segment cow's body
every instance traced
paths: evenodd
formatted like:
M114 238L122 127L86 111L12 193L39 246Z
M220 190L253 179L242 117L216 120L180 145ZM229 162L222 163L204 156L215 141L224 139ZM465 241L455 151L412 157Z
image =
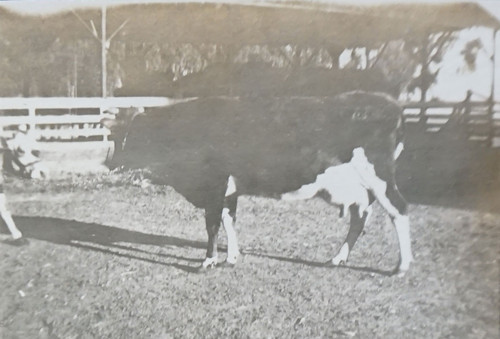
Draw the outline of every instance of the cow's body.
M401 140L401 108L386 95L352 92L332 98L209 98L192 101L165 108L152 110L136 116L131 122L123 124L127 131L117 142L113 163L130 168L142 168L147 170L156 182L170 185L196 206L205 209L207 229L209 237L206 266L217 262L217 236L221 219L228 234L228 261L234 262L239 252L232 223L235 216L237 197L244 194L278 197L317 180L317 176L333 166L350 161L358 179L356 187L369 193L385 207L393 219L400 235L402 261L399 269L407 270L411 259L408 219L406 215L406 203L397 190L394 179L394 164L397 145ZM351 212L351 228L345 246L349 253L366 220L366 207L354 202L349 208ZM348 260L345 254L340 261ZM116 132L111 123L106 124Z

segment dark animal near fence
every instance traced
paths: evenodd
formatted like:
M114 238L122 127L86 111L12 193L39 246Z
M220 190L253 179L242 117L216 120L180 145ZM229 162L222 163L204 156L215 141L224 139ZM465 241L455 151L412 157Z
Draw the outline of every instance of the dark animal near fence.
M6 199L3 186L3 173L0 173L0 215L2 219L8 228L11 235L14 240L22 239L22 234L20 230L16 226L12 218L11 214L7 208L6 203Z
M331 186L316 186L330 194L331 201L350 204L350 229L346 240L339 253L333 260L333 265L345 262L366 221L369 205L377 199L391 217L398 235L400 247L399 271L406 272L412 260L407 204L398 191L395 180L395 161L402 148L403 127L401 107L386 94L359 92L350 92L329 98L294 97L284 98L256 97L234 98L220 97L195 100L164 108L152 109L140 114L122 113L115 119L105 119L101 122L110 129L115 138L115 151L108 165L112 168L122 166L133 169L144 169L154 182L171 186L197 207L204 209L208 236L208 248L203 267L217 264L217 238L221 221L227 231L228 239L228 262L235 263L239 253L236 235L233 228L238 196L247 194L289 198L295 196L301 197L309 184L328 178L328 174L342 173L352 189L362 193L353 199L341 198L341 192L327 192ZM335 169L340 163L347 163L349 171Z
M1 143L0 170L0 216L8 228L13 239L17 240L22 238L22 233L16 226L6 205L6 198L3 189L3 174L5 170L10 174L25 178L36 179L48 179L48 170L39 157L40 153L35 140L26 130L26 126L22 126L18 132L10 139L0 138Z

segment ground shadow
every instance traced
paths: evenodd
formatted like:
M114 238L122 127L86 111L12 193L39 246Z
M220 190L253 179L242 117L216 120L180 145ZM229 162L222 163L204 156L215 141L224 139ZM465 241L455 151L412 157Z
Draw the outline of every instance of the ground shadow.
M64 245L146 262L174 267L192 273L198 273L202 259L185 257L176 255L154 252L134 247L129 245L146 245L182 247L201 249L206 249L206 242L189 240L176 237L150 234L94 223L87 223L78 221L47 217L37 217L15 216L14 220L26 239L35 239L60 245ZM319 262L243 250L242 254L250 256L264 257L270 259L313 267L333 267L330 262ZM345 266L338 266L342 268L388 276L393 274L393 271L385 271L367 267ZM219 246L220 251L227 251L227 247ZM183 261L190 262L194 265L179 264ZM167 262L160 260L166 258L176 262ZM5 241L5 242L16 246L17 242ZM7 229L2 228L4 234Z
M478 210L488 212L498 212L500 208L500 150L484 146L465 140L454 140L445 135L433 134L423 135L408 133L405 142L405 150L398 161L397 180L401 192L410 203Z
M157 264L172 266L190 272L197 271L202 259L183 257L170 254L152 252L127 245L146 245L163 246L186 247L200 249L206 249L206 242L182 239L177 237L149 234L93 223L89 223L50 217L34 217L18 216L13 218L25 238L38 240L100 252ZM186 261L196 263L194 266L178 264L177 261ZM163 258L174 259L177 263L171 263L159 260Z
M382 270L374 268L359 266L346 265L334 266L330 260L323 262L314 261L306 260L298 258L292 258L270 254L262 253L251 251L242 251L242 254L247 255L266 258L290 263L299 264L310 267L338 268L342 269L346 269L368 273L376 274L386 276L392 276L397 272L397 268L390 270Z

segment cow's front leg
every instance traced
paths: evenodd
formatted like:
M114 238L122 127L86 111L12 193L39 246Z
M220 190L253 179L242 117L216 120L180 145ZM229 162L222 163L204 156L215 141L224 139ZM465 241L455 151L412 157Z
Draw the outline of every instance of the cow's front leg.
M20 231L16 226L12 218L11 214L8 210L6 204L6 200L5 195L4 193L0 193L0 214L2 218L7 226L10 232L13 239L16 240L21 238L22 237L22 233Z
M354 204L349 207L350 213L350 226L347 237L342 246L339 252L332 260L332 264L336 266L346 263L350 252L362 231L366 222L366 220L370 213L371 207L368 208L364 211L360 211L359 205Z
M217 265L218 257L217 249L218 241L218 232L220 227L221 219L222 207L211 206L206 208L205 209L205 215L206 227L208 236L208 240L206 257L202 265L203 268L212 268Z
M234 229L235 218L237 205L237 198L238 198L236 193L233 193L225 197L225 202L224 207L222 211L222 222L226 232L227 238L228 249L226 262L230 264L236 264L238 258L240 254L239 249L237 235Z

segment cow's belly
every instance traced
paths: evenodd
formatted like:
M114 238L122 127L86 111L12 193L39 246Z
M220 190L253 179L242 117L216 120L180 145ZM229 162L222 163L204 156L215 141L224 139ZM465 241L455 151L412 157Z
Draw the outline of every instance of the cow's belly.
M281 194L295 190L303 185L315 181L318 174L323 173L329 166L340 164L340 161L335 157L317 153L312 156L308 156L286 157L277 153L274 157L250 159L254 161L247 162L243 161L240 166L236 166L228 172L235 178L238 193L244 195L254 195L275 197Z

